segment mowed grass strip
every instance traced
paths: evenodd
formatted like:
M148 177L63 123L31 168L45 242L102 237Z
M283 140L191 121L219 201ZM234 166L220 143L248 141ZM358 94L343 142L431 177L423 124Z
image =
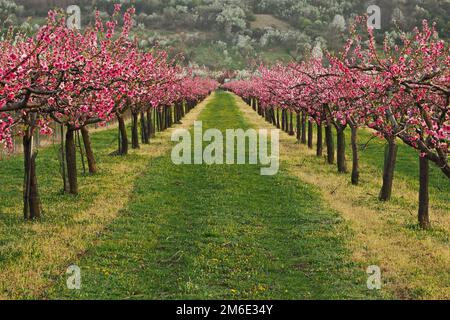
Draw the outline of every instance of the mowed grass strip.
M427 231L419 229L417 221L418 193L418 155L415 151L399 142L398 160L395 175L392 201L386 203L378 201L378 193L381 187L384 147L384 143L380 140L374 139L360 155L361 169L360 186L353 186L350 182L350 174L338 174L336 166L327 165L325 159L316 157L315 151L302 144L298 144L295 138L283 133L279 136L281 140L281 158L289 172L302 180L317 187L328 207L338 211L347 222L353 231L353 235L347 245L352 252L353 260L362 265L377 265L382 269L383 295L387 292L400 299L450 299L450 182L435 165L431 164L430 187L430 211L433 228ZM236 101L248 121L261 128L273 128L239 98L235 96ZM368 131L360 130L360 144L366 143L372 136ZM351 171L351 149L348 145L348 166Z
M100 299L314 299L379 298L378 294L367 289L365 267L353 262L344 242L352 235L339 215L325 207L317 191L282 170L278 176L262 177L258 166L244 165L173 165L168 154L154 161L143 176L137 181L129 206L111 225L107 234L102 235L81 259L74 261L82 270L82 287L80 291L67 291L64 275L47 293L46 298L81 299L87 298ZM233 97L229 93L218 92L200 115L204 128L230 129L251 127L238 109Z
M65 272L67 267L93 243L101 233L105 232L110 222L119 215L121 209L126 207L136 179L151 165L151 159L167 153L170 148L169 138L171 130L158 135L149 145L142 145L140 150L130 151L130 155L123 157L115 157L108 155L117 148L117 129L113 128L92 133L93 146L100 173L94 176L79 176L80 194L76 196L62 194L62 179L60 174L57 147L47 147L40 150L37 160L37 171L44 218L38 222L24 222L22 211L23 155L18 155L0 162L0 299L32 299L41 297L43 290L49 286ZM204 107L206 100L183 119L184 124L177 127L190 126ZM81 160L78 156L78 168L81 172Z

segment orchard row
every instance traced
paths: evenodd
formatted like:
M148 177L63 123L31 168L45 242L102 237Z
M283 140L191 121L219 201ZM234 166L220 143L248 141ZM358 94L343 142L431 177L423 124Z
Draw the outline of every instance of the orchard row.
M0 142L10 148L15 134L19 133L23 137L24 157L24 218L29 219L39 218L41 213L36 172L36 151L33 145L34 132L52 135L50 124L59 124L65 135L61 158L65 192L78 194L76 134L81 130L90 172L95 173L96 169L94 156L89 137L88 125L101 124L117 119L120 134L118 155L125 155L128 151L128 142L125 115L132 114L132 148L139 148L139 124L141 128L142 142L148 143L156 129L163 130L177 122L192 108L219 85L214 80L195 77L191 70L183 68L178 63L179 57L170 59L167 52L156 48L150 51L141 51L137 45L138 41L130 36L134 9L129 9L122 15L120 5L116 5L113 17L108 21L103 21L97 13L96 25L83 31L67 29L65 16L55 11L50 12L46 24L34 36L18 35L11 32L0 43Z
M351 30L351 35L341 53L319 57L300 63L281 64L270 68L262 67L256 75L248 81L228 82L224 87L240 96L271 123L294 135L294 116L296 117L297 139L313 148L313 126L317 125L317 155L321 157L324 150L323 128L325 127L325 140L328 162L333 165L335 158L333 127L337 134L337 164L339 172L347 173L345 131L349 127L351 131L352 160L351 181L356 186L359 182L360 167L359 163L358 130L363 127L368 128L387 142L382 188L379 199L387 202L391 197L398 140L418 151L420 158L420 188L419 223L424 228L430 227L428 186L430 161L439 167L446 176L450 179L450 166L448 161L450 137L449 91L450 77L450 65L449 46L439 38L434 28L424 21L421 29L417 28L411 33L404 33L395 43L387 37L381 49L377 46L372 29L366 30L364 18L359 18Z

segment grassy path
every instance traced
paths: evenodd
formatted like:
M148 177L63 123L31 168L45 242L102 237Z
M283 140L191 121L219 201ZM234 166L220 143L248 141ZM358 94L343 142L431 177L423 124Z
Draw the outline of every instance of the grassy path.
M56 147L40 148L37 160L37 170L43 214L42 221L25 223L21 214L22 204L23 156L16 155L7 160L0 161L0 299L28 299L41 297L43 291L63 275L66 267L88 248L128 204L136 180L148 167L151 160L170 152L170 137L172 129L158 134L152 141L151 145L142 145L141 149L130 151L130 155L123 157L112 157L108 155L117 148L117 128L98 131L91 135L99 172L96 176L79 176L80 193L76 196L62 195L62 184L59 172L58 152ZM207 103L208 98L188 114L183 120L183 124L175 126L189 128ZM78 156L78 168L81 168L81 160Z
M74 262L82 269L82 290L73 292L66 289L64 276L44 294L48 298L156 299L269 298L305 299L314 298L377 298L366 287L365 266L352 263L344 242L352 235L338 214L325 207L317 190L290 175L282 168L279 174L273 177L261 177L258 166L241 165L233 166L174 166L168 153L152 161L151 165L137 181L129 205L84 256ZM222 129L249 127L232 96L218 91L200 115L205 127Z

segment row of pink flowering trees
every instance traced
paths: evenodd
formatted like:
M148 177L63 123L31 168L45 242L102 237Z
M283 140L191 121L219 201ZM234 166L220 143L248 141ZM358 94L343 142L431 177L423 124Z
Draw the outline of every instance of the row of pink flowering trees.
M189 73L167 57L167 53L157 49L147 52L141 51L130 36L134 9L129 9L121 16L121 6L116 4L113 18L106 22L101 20L98 14L95 25L82 31L67 29L64 16L57 12L50 12L47 22L33 37L10 34L0 42L0 142L10 148L13 142L13 133L18 133L23 137L24 157L24 218L35 219L41 216L36 169L36 153L33 143L34 132L39 131L44 134L53 134L49 124L59 123L66 136L63 151L64 190L71 194L78 194L78 189L75 133L82 132L90 173L95 173L97 169L87 126L94 124L103 124L117 118L121 140L117 153L123 155L128 153L128 141L124 116L127 111L132 115L132 143L134 148L139 148L138 116L141 115L141 126L142 142L149 143L151 135L155 132L151 115L155 113L161 116L158 122L159 129L163 130L172 125L172 115L167 113L174 104L178 104L176 121L199 101L207 96L218 85L215 81L191 77ZM122 22L119 28L119 18Z
M262 67L251 80L231 82L223 86L242 97L270 122L294 136L292 113L297 114L297 138L313 148L313 124L317 124L317 155L322 157L323 147L322 127L325 126L325 138L328 162L332 164L335 160L335 149L332 128L337 132L337 163L339 172L347 173L345 130L350 127L352 152L352 183L356 185L359 181L358 129L362 127L369 128L387 141L382 188L379 198L384 201L390 200L397 152L397 139L418 151L420 162L419 224L424 228L430 228L428 186L430 161L439 167L444 174L450 178L449 152L450 128L449 100L450 68L449 46L439 39L434 27L424 21L421 29L416 28L411 34L402 34L400 44L391 47L387 38L382 49L377 47L371 28L364 33L358 26L365 21L361 17L351 29L351 36L340 54L334 55L328 54L326 59L315 59L302 63L294 63L267 68ZM281 109L281 124L278 116Z

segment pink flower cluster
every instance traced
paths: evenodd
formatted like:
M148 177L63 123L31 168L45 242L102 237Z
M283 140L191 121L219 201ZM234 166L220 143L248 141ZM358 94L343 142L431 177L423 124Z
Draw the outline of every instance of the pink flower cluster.
M91 123L98 123L109 121L116 113L121 112L126 108L139 108L143 106L165 107L182 100L197 100L202 98L219 85L213 80L194 78L175 61L169 59L167 53L156 48L146 53L138 48L136 39L131 39L130 32L133 22L134 9L129 9L120 17L121 6L116 4L114 16L108 21L102 21L97 13L95 26L82 31L71 30L66 27L64 17L55 12L50 12L47 22L35 36L30 37L23 35L16 36L10 35L0 42L0 143L11 143L12 127L21 124L38 128L42 132L50 134L48 123L56 122L76 129Z

